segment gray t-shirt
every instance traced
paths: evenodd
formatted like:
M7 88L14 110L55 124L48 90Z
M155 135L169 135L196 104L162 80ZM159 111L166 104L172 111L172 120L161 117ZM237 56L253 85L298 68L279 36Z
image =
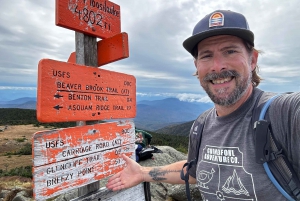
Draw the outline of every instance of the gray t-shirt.
M217 117L215 109L209 111L203 130L197 167L190 170L190 175L197 179L197 185L202 195L204 201L225 200L263 200L282 201L286 199L275 187L268 177L262 165L255 162L255 145L253 131L253 126L251 122L254 107L259 93L259 89L254 89L252 95L242 106L232 113L223 117ZM299 179L300 175L300 110L300 93L293 94L281 95L272 102L266 115L266 119L270 119L275 138L282 143L283 148L288 154L288 158L292 163ZM190 144L189 149L188 160L192 159L196 157L196 150L192 149ZM198 135L192 129L190 135Z

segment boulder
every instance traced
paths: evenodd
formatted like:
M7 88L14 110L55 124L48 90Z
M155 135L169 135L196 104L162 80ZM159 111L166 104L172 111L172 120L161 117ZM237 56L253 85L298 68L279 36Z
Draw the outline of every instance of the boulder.
M8 195L10 191L8 190L2 189L0 193L0 198L4 198Z
M158 182L154 182L156 183L150 183L151 200L154 201L164 201L168 200L185 201L187 200L185 189L185 185L183 184L169 184ZM159 149L164 153L154 153L152 159L150 159L143 161L139 161L140 165L145 166L162 166L182 160L186 160L187 156L184 154L171 147L167 146L157 146L158 150ZM200 193L196 185L190 185L191 195L192 200L202 200L201 197Z
M23 191L18 192L14 198L13 197L12 201L32 201L32 195L28 194L28 192L23 190ZM31 198L29 197L30 195L31 197Z

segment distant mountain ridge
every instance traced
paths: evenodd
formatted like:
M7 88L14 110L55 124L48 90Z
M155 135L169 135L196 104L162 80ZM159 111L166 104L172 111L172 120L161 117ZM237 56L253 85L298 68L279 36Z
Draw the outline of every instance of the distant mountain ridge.
M24 98L19 98L14 100L8 101L0 101L0 108L12 108L29 109L36 109L36 97L22 97Z
M180 124L191 121L195 120L201 113L208 109L214 105L211 103L203 103L187 102L181 101L176 98L166 98L168 99L149 101L139 101L137 104L137 115L135 119L135 123L137 127L147 130L154 131L167 126L176 124Z
M162 128L155 131L157 133L167 134L170 135L189 136L190 130L194 122L195 121L191 121L184 123L180 124L176 124L167 126Z
M134 120L136 127L146 130L153 131L163 128L167 126L171 126L177 125L195 120L201 113L213 106L213 103L205 103L187 102L181 101L176 98L165 98L167 99L159 100L148 101L146 100L137 102L137 114ZM36 98L30 97L25 97L14 100L8 101L0 101L0 108L9 108L32 109L36 109Z

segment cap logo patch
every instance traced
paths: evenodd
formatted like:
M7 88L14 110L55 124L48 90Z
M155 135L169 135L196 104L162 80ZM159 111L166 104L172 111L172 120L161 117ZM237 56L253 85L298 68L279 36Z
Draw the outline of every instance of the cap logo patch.
M210 16L209 23L209 27L224 26L224 15L220 12L216 12L214 13Z

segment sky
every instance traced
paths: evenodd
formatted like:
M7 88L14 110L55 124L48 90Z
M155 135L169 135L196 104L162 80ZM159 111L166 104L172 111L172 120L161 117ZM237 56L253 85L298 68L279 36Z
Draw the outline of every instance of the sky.
M216 0L212 1L202 0L115 0L111 2L119 5L121 9L121 31L128 33L130 57L101 67L105 69L132 75L136 77L137 100L152 100L173 97L178 98L183 101L190 101L207 102L209 99L193 74L195 70L193 59L189 53L183 48L182 43L185 39L191 36L194 26L201 18L217 9L230 10L244 14L248 21L249 25L255 36L255 47L263 52L259 57L260 74L264 80L258 87L266 91L283 92L300 91L300 70L299 66L300 56L300 40L299 36L300 26L300 12L296 9L300 6L298 0L290 0L286 1L278 0ZM55 0L40 1L36 0L1 0L0 13L0 101L13 100L22 97L36 97L37 81L37 69L39 60L47 58L62 61L67 61L71 52L75 52L75 31L60 27L55 25Z

